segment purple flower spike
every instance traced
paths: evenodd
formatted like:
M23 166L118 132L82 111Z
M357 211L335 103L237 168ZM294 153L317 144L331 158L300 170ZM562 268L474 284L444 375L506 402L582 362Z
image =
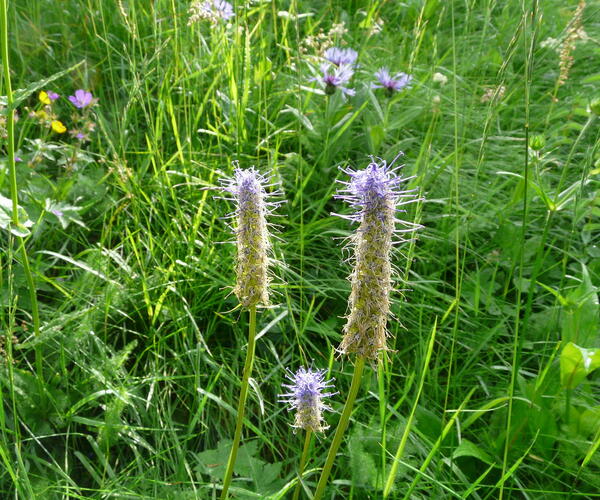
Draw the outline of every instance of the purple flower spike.
M52 101L58 100L57 99L61 96L57 93L52 91L48 91L47 94L48 98Z
M228 2L224 0L213 0L212 5L215 12L217 16L224 20L227 20L234 16L233 6Z
M207 20L214 24L218 23L220 21L227 21L235 15L232 5L228 2L224 0L207 0L205 1L194 1L191 5L189 11L190 16L188 24L191 24L202 19Z
M221 183L224 191L233 195L231 199L236 203L236 210L233 215L236 220L235 232L237 249L236 270L237 280L233 291L243 307L248 308L261 304L268 305L268 287L270 280L268 273L270 241L266 218L270 213L270 207L279 206L279 202L267 202L268 195L266 189L269 185L268 178L262 175L254 168L240 169L235 161L236 166L233 179L222 179ZM270 195L277 195L276 191Z
M331 47L325 51L324 55L327 60L333 64L337 66L348 65L353 66L357 59L358 55L356 51L350 48L344 49L336 47Z
M345 86L352 77L354 72L351 66L345 65L336 67L324 62L320 68L323 74L322 78L318 78L312 79L320 81L325 85L325 93L328 95L333 95L338 88L345 94L351 96L355 95L355 90L345 87Z
M337 394L333 392L324 392L325 390L334 387L331 383L334 379L325 380L325 376L326 370L318 370L306 369L301 366L295 374L288 370L286 377L293 383L282 386L290 391L280 395L281 401L290 404L290 410L296 410L295 422L293 426L296 429L300 428L308 431L319 432L328 428L328 426L323 424L323 420L322 411L332 409L323 403L322 399Z
M68 97L72 104L76 107L80 109L84 108L92 104L93 98L92 93L88 91L81 89L75 90L75 95Z
M390 96L395 92L397 92L405 88L409 87L412 80L412 76L401 72L392 77L391 76L388 69L384 67L375 73L375 77L377 78L379 83L372 83L371 88L384 88Z
M354 251L354 268L350 276L351 290L349 301L350 312L343 330L344 334L339 350L343 353L355 353L367 359L376 359L380 351L386 350L386 324L390 309L390 293L392 289L392 277L391 252L395 234L414 231L419 225L396 219L399 206L416 201L414 190L406 191L399 189L399 184L407 180L395 174L397 169L391 168L394 162L389 167L383 159L379 164L372 157L372 162L363 170L342 170L351 177L349 182L341 182L345 187L341 189L336 197L343 199L356 209L356 213L345 217L360 224L351 241ZM407 227L400 230L395 229L398 222Z

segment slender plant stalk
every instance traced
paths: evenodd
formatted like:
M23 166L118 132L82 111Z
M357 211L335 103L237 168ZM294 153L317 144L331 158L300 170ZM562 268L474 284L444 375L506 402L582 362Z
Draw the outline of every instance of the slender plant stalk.
M299 479L294 492L293 499L291 500L298 500L300 495L301 487L301 480L303 472L307 462L310 446L312 435L312 430L306 430L303 450L298 469L298 477Z
M233 471L237 456L243 425L244 414L249 385L249 381L253 366L255 349L256 325L256 306L249 307L249 331L248 344L244 369L240 394L237 411L237 419L233 442L228 461L223 487L220 498L223 500L227 498L228 490L232 479Z
M437 318L436 318L429 341L427 350L421 373L419 385L416 396L400 442L392 463L390 471L386 481L383 494L386 499L390 493L394 483L397 472L398 466L402 457L410 432L418 404L427 374L432 353L437 329Z
M330 448L314 495L313 500L320 500L323 496L328 479L330 473L338 450L348 425L356 397L359 390L365 362L365 357L361 356L357 356L350 390Z
M522 291L521 287L517 287L512 352L510 380L508 390L509 396L505 429L505 437L502 466L502 473L498 495L498 500L503 500L505 483L507 476L508 469L509 449L512 442L511 435L515 389L520 365L523 340L521 332L524 325L521 318L522 305L521 303ZM529 186L529 154L528 150L529 140L530 105L530 90L532 79L532 69L535 39L535 27L537 8L537 0L532 0L532 9L523 13L524 32L524 41L527 52L524 63L524 79L525 117L524 136L524 185ZM521 243L521 250L519 258L519 282L522 282L523 275L526 233L529 226L528 215L529 207L528 190L524 189L523 193ZM527 22L530 17L532 21L532 29L530 39L527 38Z
M15 140L14 125L14 102L11 83L8 46L8 37L7 0L0 0L0 40L2 59L2 70L7 102L7 115L6 119L7 127L7 143L10 195L12 203L12 225L18 229L21 225L19 220L18 199L14 144ZM34 334L39 337L40 329L39 310L35 284L30 266L24 238L18 235L21 259L29 291ZM42 359L39 347L36 347L36 365L39 381L42 381Z

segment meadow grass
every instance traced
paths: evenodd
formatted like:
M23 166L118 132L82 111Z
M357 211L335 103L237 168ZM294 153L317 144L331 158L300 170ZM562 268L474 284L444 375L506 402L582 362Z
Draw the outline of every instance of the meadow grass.
M331 398L330 431L316 435L301 483L306 498L314 489L352 379L353 363L337 354L350 288L344 243L354 226L330 213L348 210L333 198L340 166L365 167L373 154L389 161L403 150L404 173L425 201L407 206L402 217L425 226L414 240L399 247L393 257L396 270L388 355L376 366L365 369L348 430L334 466L325 498L380 499L393 469L388 498L600 498L600 413L597 371L571 385L561 375L564 347L570 341L584 348L600 348L597 288L600 284L600 132L589 102L600 94L600 4L589 0L583 10L568 79L560 86L560 48L572 34L577 1L522 1L255 1L237 4L230 25L199 22L188 26L188 1L22 0L8 2L8 49L12 87L22 99L15 131L17 203L34 223L25 238L8 231L11 211L0 204L0 348L0 490L2 498L218 498L234 429L247 341L248 321L233 295L235 247L225 217L233 208L214 198L219 178L233 174L232 161L273 173L286 199L274 219L272 306L258 310L256 355L231 495L241 498L292 498L305 436L292 430L293 417L279 400L286 370L309 365L327 369L341 395ZM38 90L49 89L61 93L60 118L69 127L73 109L65 98L79 88L90 89L99 100L93 111L96 128L80 151L69 136L53 134L27 117L26 106L39 109ZM316 44L329 36L331 43L357 49L359 66L351 83L357 95L347 99L315 93ZM413 75L413 85L390 98L368 86L383 65ZM11 199L7 141L0 148L0 195ZM527 146L535 134L546 142L538 151Z

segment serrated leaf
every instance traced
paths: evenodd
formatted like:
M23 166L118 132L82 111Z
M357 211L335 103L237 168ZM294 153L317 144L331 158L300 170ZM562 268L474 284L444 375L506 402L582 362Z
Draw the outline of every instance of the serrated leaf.
M196 454L199 463L197 469L200 472L209 475L213 478L218 480L222 480L224 475L232 443L232 441L227 439L219 441L216 449L206 450Z
M352 473L351 475L353 484L357 486L375 486L377 479L377 468L374 456L365 449L365 433L361 430L356 430L351 436L348 444L348 448L350 459L350 466Z

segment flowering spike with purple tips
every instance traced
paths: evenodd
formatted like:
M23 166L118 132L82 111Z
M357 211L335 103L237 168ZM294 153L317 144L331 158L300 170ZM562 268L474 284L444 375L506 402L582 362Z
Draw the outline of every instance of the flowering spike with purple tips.
M208 0L204 1L194 1L189 8L190 19L189 17L188 25L192 24L197 21L202 19L207 20L214 24L218 23L220 21L227 21L235 15L232 5L225 0Z
M325 51L324 56L328 61L337 66L341 66L345 65L352 66L354 65L357 59L358 55L356 51L350 48L345 48L331 47Z
M354 247L354 268L350 276L351 284L351 292L349 300L349 312L340 349L342 353L355 353L367 359L376 359L379 352L386 349L386 325L390 307L391 277L392 269L390 256L395 234L415 230L419 225L397 220L396 215L399 206L416 201L415 192L400 190L400 184L406 180L398 175L392 165L388 166L383 159L378 164L373 158L371 163L363 170L344 170L350 177L336 197L343 199L358 211L349 218L360 223L351 240ZM406 229L397 230L395 225L400 221Z
M375 77L378 79L378 83L372 83L371 88L384 88L389 96L393 95L393 93L409 87L412 80L412 76L405 73L401 72L392 77L388 69L384 67L375 73Z
M324 397L329 397L335 394L334 392L323 392L333 387L332 383L333 379L325 380L326 370L314 370L301 367L294 374L290 371L285 375L292 383L282 385L290 392L280 395L282 401L290 404L290 410L296 410L295 422L293 426L296 429L303 429L307 431L318 432L323 431L329 427L323 423L323 411L331 408L322 401Z
M236 234L237 253L236 272L237 278L234 292L243 307L249 308L260 304L268 305L268 286L269 282L268 269L270 244L266 216L269 212L269 204L266 200L267 196L265 187L269 184L268 179L262 175L253 167L242 169L238 167L237 162L233 178L222 180L223 188L226 192L231 193L236 204L235 216L236 220L235 234Z

